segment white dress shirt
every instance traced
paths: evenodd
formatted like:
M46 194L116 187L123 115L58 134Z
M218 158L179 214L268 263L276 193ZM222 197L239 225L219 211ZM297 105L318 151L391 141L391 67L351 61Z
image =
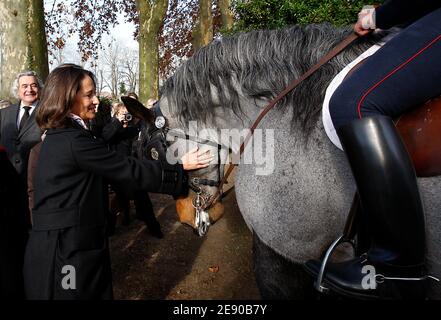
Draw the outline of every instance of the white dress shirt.
M20 122L25 112L25 109L23 107L25 106L22 101L20 104L19 112L17 120L17 128L19 128ZM38 102L39 101L35 101L31 106L30 104L31 109L29 109L29 115L31 115L35 109Z

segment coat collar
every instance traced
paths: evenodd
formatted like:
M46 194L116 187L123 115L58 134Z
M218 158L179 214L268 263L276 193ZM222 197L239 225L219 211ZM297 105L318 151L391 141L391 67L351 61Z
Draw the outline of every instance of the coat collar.
M57 134L67 132L78 132L79 130L85 132L90 133L88 134L92 135L91 131L84 128L74 120L72 118L70 123L68 127L60 128L48 129L46 133L48 135Z

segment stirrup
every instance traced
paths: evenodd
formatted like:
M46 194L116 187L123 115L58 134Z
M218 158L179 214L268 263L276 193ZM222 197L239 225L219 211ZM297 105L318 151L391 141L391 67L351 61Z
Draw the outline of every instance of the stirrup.
M333 252L340 244L345 243L350 243L355 252L356 251L355 242L355 229L357 214L360 204L360 198L358 192L355 192L351 206L351 207L347 216L343 233L340 237L333 241L327 250L322 260L320 269L318 274L317 279L314 284L314 288L321 293L327 293L330 289L324 285L324 278L327 264Z
M330 245L325 254L322 260L320 270L318 274L317 279L314 284L314 288L321 293L328 293L330 289L324 285L324 282L323 282L327 265L330 258L333 252L340 244L345 243L350 243L351 245L354 249L355 251L355 247L354 240L352 239L347 238L343 235L338 238Z

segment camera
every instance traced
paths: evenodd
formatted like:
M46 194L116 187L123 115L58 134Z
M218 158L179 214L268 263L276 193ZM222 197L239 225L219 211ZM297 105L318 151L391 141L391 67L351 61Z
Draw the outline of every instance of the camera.
M129 113L125 113L124 116L124 120L122 121L130 122L133 118L133 116Z

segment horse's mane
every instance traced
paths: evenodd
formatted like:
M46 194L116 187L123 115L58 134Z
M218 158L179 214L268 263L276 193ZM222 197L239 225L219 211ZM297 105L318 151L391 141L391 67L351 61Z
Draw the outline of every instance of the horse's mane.
M182 122L192 120L207 122L214 118L214 107L221 105L230 108L239 116L242 112L240 108L238 86L242 94L251 98L273 98L295 79L305 72L333 47L352 31L348 28L336 28L327 23L317 25L295 26L274 30L259 30L217 40L197 51L194 56L184 63L172 77L168 79L160 92L167 97L172 112L178 114ZM378 36L360 40L324 66L281 101L278 108L294 107L292 124L300 123L307 132L313 127L319 115L326 87L334 75L361 53L378 40ZM218 101L214 101L211 94L214 90L218 96Z

